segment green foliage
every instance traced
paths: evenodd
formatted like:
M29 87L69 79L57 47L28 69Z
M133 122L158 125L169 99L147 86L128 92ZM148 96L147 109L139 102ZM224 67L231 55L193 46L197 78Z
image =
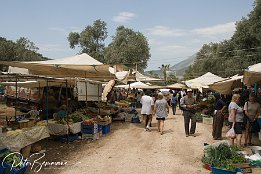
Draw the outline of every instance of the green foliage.
M164 80L166 83L167 81L167 70L168 72L170 68L170 64L165 64L167 65L162 64L161 67L159 67L161 70L163 74Z
M245 161L245 157L244 159L243 155L238 153L241 149L235 146L229 146L225 144L220 144L219 146L215 147L213 147L211 146L206 149L205 150L206 156L202 158L202 162L206 164L209 164L217 168L234 171L237 168L233 165L235 164L244 163Z
M236 30L231 39L223 41L219 43L211 43L203 45L197 55L195 63L186 71L184 76L185 80L197 77L207 72L211 72L215 74L223 77L232 76L236 74L242 74L243 72L248 66L261 62L261 0L256 0L253 11L249 14L247 18L243 18L238 22L236 24Z
M116 33L113 37L112 41L108 46L105 51L105 57L106 63L111 64L118 64L122 63L126 64L129 68L136 68L136 62L138 66L138 71L142 71L147 67L147 63L150 57L149 48L148 42L146 38L142 33L133 31L132 29L126 28L123 26L119 26L116 31Z
M159 78L159 76L156 72L155 74L154 71L149 71L148 73L150 77L155 78Z
M15 42L5 39L7 38L0 37L0 60L3 61L36 61L47 60L48 58L42 56L41 54L37 53L38 49L33 42L32 43L29 39L22 37ZM7 69L3 67L5 66L0 65L0 70L5 70Z
M168 75L168 82L174 83L172 82L178 82L178 78L175 76L176 75L172 73Z
M81 50L81 53L86 53L98 60L104 63L105 62L104 58L104 54L105 46L104 41L107 37L107 30L106 26L107 24L99 19L99 20L94 21L93 25L88 25L81 33L73 32L69 33L68 39L70 46L70 47L74 49L76 45L80 46Z
M0 154L0 160L5 162L11 166L14 166L15 169L18 170L22 168L25 164L22 160L21 162L21 157L16 153L14 153L9 150L6 151Z

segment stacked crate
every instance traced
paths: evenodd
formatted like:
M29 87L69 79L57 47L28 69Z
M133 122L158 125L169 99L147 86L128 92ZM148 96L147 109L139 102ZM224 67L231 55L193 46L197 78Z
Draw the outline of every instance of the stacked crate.
M88 125L84 125L86 124L81 123L81 128L82 138L85 139L91 139L95 140L99 139L98 129L98 125L96 124Z

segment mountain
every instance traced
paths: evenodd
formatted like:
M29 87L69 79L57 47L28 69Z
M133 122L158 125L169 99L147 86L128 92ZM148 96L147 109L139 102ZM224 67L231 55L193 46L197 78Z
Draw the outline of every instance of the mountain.
M182 79L185 72L189 66L193 64L196 58L196 54L193 55L182 61L170 67L170 68L171 71L175 71L176 72L176 76L180 79ZM151 70L153 71L149 71L145 72L146 75L150 75L151 73L161 75L161 71L159 70Z
M170 67L171 70L180 71L178 70L185 71L183 70L187 68L192 64L193 64L196 58L196 54L193 55L182 61L178 63L173 66Z
M183 76L188 67L193 64L196 58L196 54L193 55L182 61L170 67L170 70L175 71L176 71L176 75L179 79L183 78Z

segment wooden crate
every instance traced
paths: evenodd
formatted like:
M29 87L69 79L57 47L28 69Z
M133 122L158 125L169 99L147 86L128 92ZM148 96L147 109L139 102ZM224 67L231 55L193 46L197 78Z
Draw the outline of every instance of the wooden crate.
M252 171L250 163L242 163L238 164L234 164L235 167L236 165L236 167L241 169L243 173L252 173Z
M212 125L213 123L213 117L208 118L210 117L203 117L203 124L205 124Z
M31 127L35 126L36 123L35 120L25 120L17 122L19 123L19 127L20 129L25 128Z

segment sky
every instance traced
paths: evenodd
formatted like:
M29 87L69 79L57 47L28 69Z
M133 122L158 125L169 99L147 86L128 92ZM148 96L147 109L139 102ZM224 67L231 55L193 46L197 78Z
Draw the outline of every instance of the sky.
M76 55L81 48L71 49L67 40L69 32L80 32L88 25L92 25L93 21L100 19L107 23L108 37L105 42L108 45L118 26L123 25L136 31L142 32L149 42L151 57L149 61L147 70L157 69L162 64L169 64L174 65L194 54L205 44L212 42L219 42L230 38L233 34L235 30L235 23L245 17L253 8L254 0L94 0L7 0L0 0L1 5L0 16L0 36L14 41L21 37L26 37L36 45L39 49L39 53L48 58L55 59Z

